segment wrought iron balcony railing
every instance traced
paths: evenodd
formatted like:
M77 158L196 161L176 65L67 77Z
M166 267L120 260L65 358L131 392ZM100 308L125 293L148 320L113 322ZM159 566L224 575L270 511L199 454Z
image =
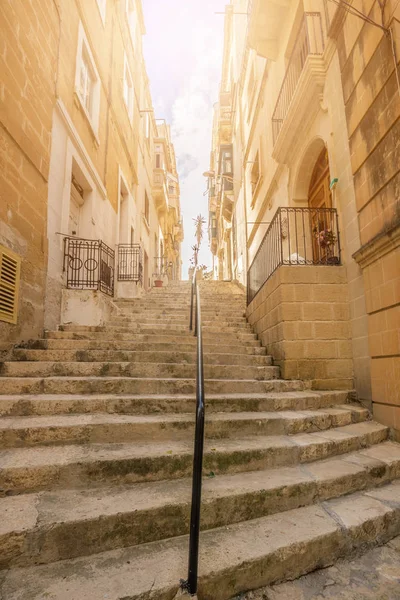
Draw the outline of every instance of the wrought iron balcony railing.
M328 265L335 266L341 264L340 237L338 223L338 215L336 209L330 208L302 208L280 207L275 214L271 222L248 271L247 286L247 298L249 304L280 265Z
M143 252L140 244L119 244L118 249L118 281L125 281L134 282L137 284L143 285Z
M278 97L272 118L273 140L275 144L287 114L308 57L311 56L319 56L323 54L325 45L321 14L318 12L305 12L304 16L292 51L281 88Z
M71 237L66 237L64 240L64 257L63 270L66 274L66 285L67 289L85 289L98 290L110 296L114 296L114 286L115 252L101 240L93 240Z

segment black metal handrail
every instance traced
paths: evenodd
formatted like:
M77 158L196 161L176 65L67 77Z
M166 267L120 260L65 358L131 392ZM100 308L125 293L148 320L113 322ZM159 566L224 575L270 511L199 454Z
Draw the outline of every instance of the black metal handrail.
M203 454L204 442L205 414L204 375L203 360L203 347L201 313L200 293L195 270L193 277L191 291L190 330L193 331L193 312L195 316L194 333L197 338L196 392L196 415L194 448L191 513L189 551L188 580L181 580L181 587L187 591L191 595L197 594L200 523ZM196 299L196 306L194 312L194 302Z

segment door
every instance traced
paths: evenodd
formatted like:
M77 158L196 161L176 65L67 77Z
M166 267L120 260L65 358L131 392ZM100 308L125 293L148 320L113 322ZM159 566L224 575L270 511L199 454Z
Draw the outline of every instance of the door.
M320 154L315 165L311 179L309 190L308 201L309 208L317 210L310 212L310 220L314 263L326 263L328 258L329 250L321 241L321 236L325 236L327 231L333 231L333 214L328 210L322 209L332 209L332 196L330 188L330 177L328 155L326 147Z
M74 236L79 237L79 228L80 214L81 198L74 185L71 185L70 205L69 218L68 233L70 236Z

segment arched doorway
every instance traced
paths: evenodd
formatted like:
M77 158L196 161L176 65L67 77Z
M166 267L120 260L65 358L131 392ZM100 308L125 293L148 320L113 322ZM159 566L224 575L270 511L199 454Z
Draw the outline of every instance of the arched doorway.
M330 255L334 253L335 237L334 215L332 211L332 194L330 188L330 177L328 153L325 146L320 153L314 166L310 181L308 195L308 205L311 210L310 215L311 228L313 241L313 253L314 263L326 263L330 262L331 256Z

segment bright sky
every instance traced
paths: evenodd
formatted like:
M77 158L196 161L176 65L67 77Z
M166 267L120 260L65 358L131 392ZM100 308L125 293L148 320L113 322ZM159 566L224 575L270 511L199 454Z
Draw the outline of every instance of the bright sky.
M227 0L142 0L147 33L144 39L144 49L147 69L150 80L156 118L164 118L172 125L172 137L177 157L181 188L181 210L184 218L185 238L182 246L183 278L187 279L189 260L192 254L191 247L195 243L193 218L200 213L206 218L205 234L199 261L211 268L212 260L208 244L207 226L208 222L208 197L203 195L207 182L201 174L209 169L213 112L213 104L217 101L222 64L224 17L214 13L224 11Z

